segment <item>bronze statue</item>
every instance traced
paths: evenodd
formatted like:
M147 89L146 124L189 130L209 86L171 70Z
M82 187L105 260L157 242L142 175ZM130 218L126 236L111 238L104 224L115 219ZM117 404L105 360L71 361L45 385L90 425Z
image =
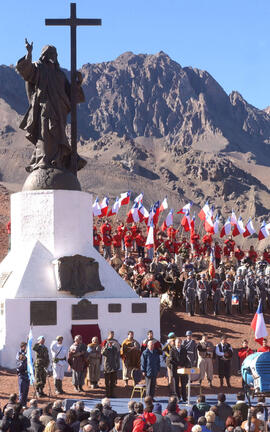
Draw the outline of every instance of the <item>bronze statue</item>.
M65 74L60 68L57 58L57 51L55 47L48 45L43 48L39 61L32 63L33 41L30 45L25 38L27 54L17 62L16 69L26 82L26 89L29 102L29 107L19 127L27 132L26 136L36 147L29 165L25 169L31 173L24 185L23 190L40 189L58 189L81 190L77 177L71 172L71 148L66 133L67 116L71 109L70 94L70 84ZM82 74L77 71L76 80L76 103L84 102L84 96L82 88ZM77 170L85 167L86 161L77 156Z

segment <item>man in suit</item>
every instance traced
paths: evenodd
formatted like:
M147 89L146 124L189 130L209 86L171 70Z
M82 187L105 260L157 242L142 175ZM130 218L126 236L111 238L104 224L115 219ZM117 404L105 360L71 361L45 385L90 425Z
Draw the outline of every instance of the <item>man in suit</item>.
M188 380L187 375L179 375L176 369L186 367L192 367L188 358L186 348L182 344L181 338L176 338L175 342L175 346L170 351L169 363L172 370L173 377L175 382L176 393L179 399L181 399L180 393L179 382L180 379L181 383L181 393L184 403L187 399L186 391L186 387Z

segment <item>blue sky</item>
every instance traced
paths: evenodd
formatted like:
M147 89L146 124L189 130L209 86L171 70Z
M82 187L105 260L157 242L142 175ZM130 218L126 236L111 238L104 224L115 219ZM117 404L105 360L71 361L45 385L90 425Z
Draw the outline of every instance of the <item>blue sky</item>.
M118 0L77 0L77 16L87 18L103 18L102 28L82 27L78 29L77 43L78 49L78 67L85 63L92 63L112 60L125 51L132 51L136 53L156 53L162 50L183 66L191 66L206 70L220 83L227 93L237 89L248 102L260 108L270 105L270 34L269 30L270 12L270 0ZM70 62L69 51L69 29L62 27L45 27L44 18L64 18L69 16L70 2L66 0L10 0L1 3L1 24L0 31L1 39L0 64L12 65L25 53L24 42L25 37L34 42L33 58L38 59L43 44L54 44L59 52L59 60L62 67L69 67Z

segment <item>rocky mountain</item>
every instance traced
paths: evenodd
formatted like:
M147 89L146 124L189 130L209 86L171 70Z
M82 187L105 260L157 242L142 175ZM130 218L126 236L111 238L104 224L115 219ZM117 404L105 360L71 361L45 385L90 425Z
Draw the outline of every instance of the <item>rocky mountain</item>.
M84 189L100 195L107 193L112 197L129 188L136 193L144 190L147 205L167 194L171 205L176 208L191 198L198 207L209 197L225 217L232 207L243 215L257 216L260 220L268 217L270 206L270 109L260 110L251 105L235 90L229 96L208 72L180 65L163 52L154 55L138 54L126 52L113 61L96 64L87 64L82 67L86 103L80 105L78 110L79 126L79 152L88 159L88 165L79 175ZM0 173L0 180L11 190L17 190L26 176L24 168L31 154L32 146L25 140L23 132L18 129L19 120L28 106L23 82L13 67L0 66Z

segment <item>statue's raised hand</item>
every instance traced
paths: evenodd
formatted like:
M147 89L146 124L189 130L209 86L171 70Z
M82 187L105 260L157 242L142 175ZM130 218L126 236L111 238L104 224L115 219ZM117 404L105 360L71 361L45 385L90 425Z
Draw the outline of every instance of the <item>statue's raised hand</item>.
M31 55L32 54L33 46L33 41L30 45L27 39L26 37L25 39L25 43L26 49L28 53L29 54Z

